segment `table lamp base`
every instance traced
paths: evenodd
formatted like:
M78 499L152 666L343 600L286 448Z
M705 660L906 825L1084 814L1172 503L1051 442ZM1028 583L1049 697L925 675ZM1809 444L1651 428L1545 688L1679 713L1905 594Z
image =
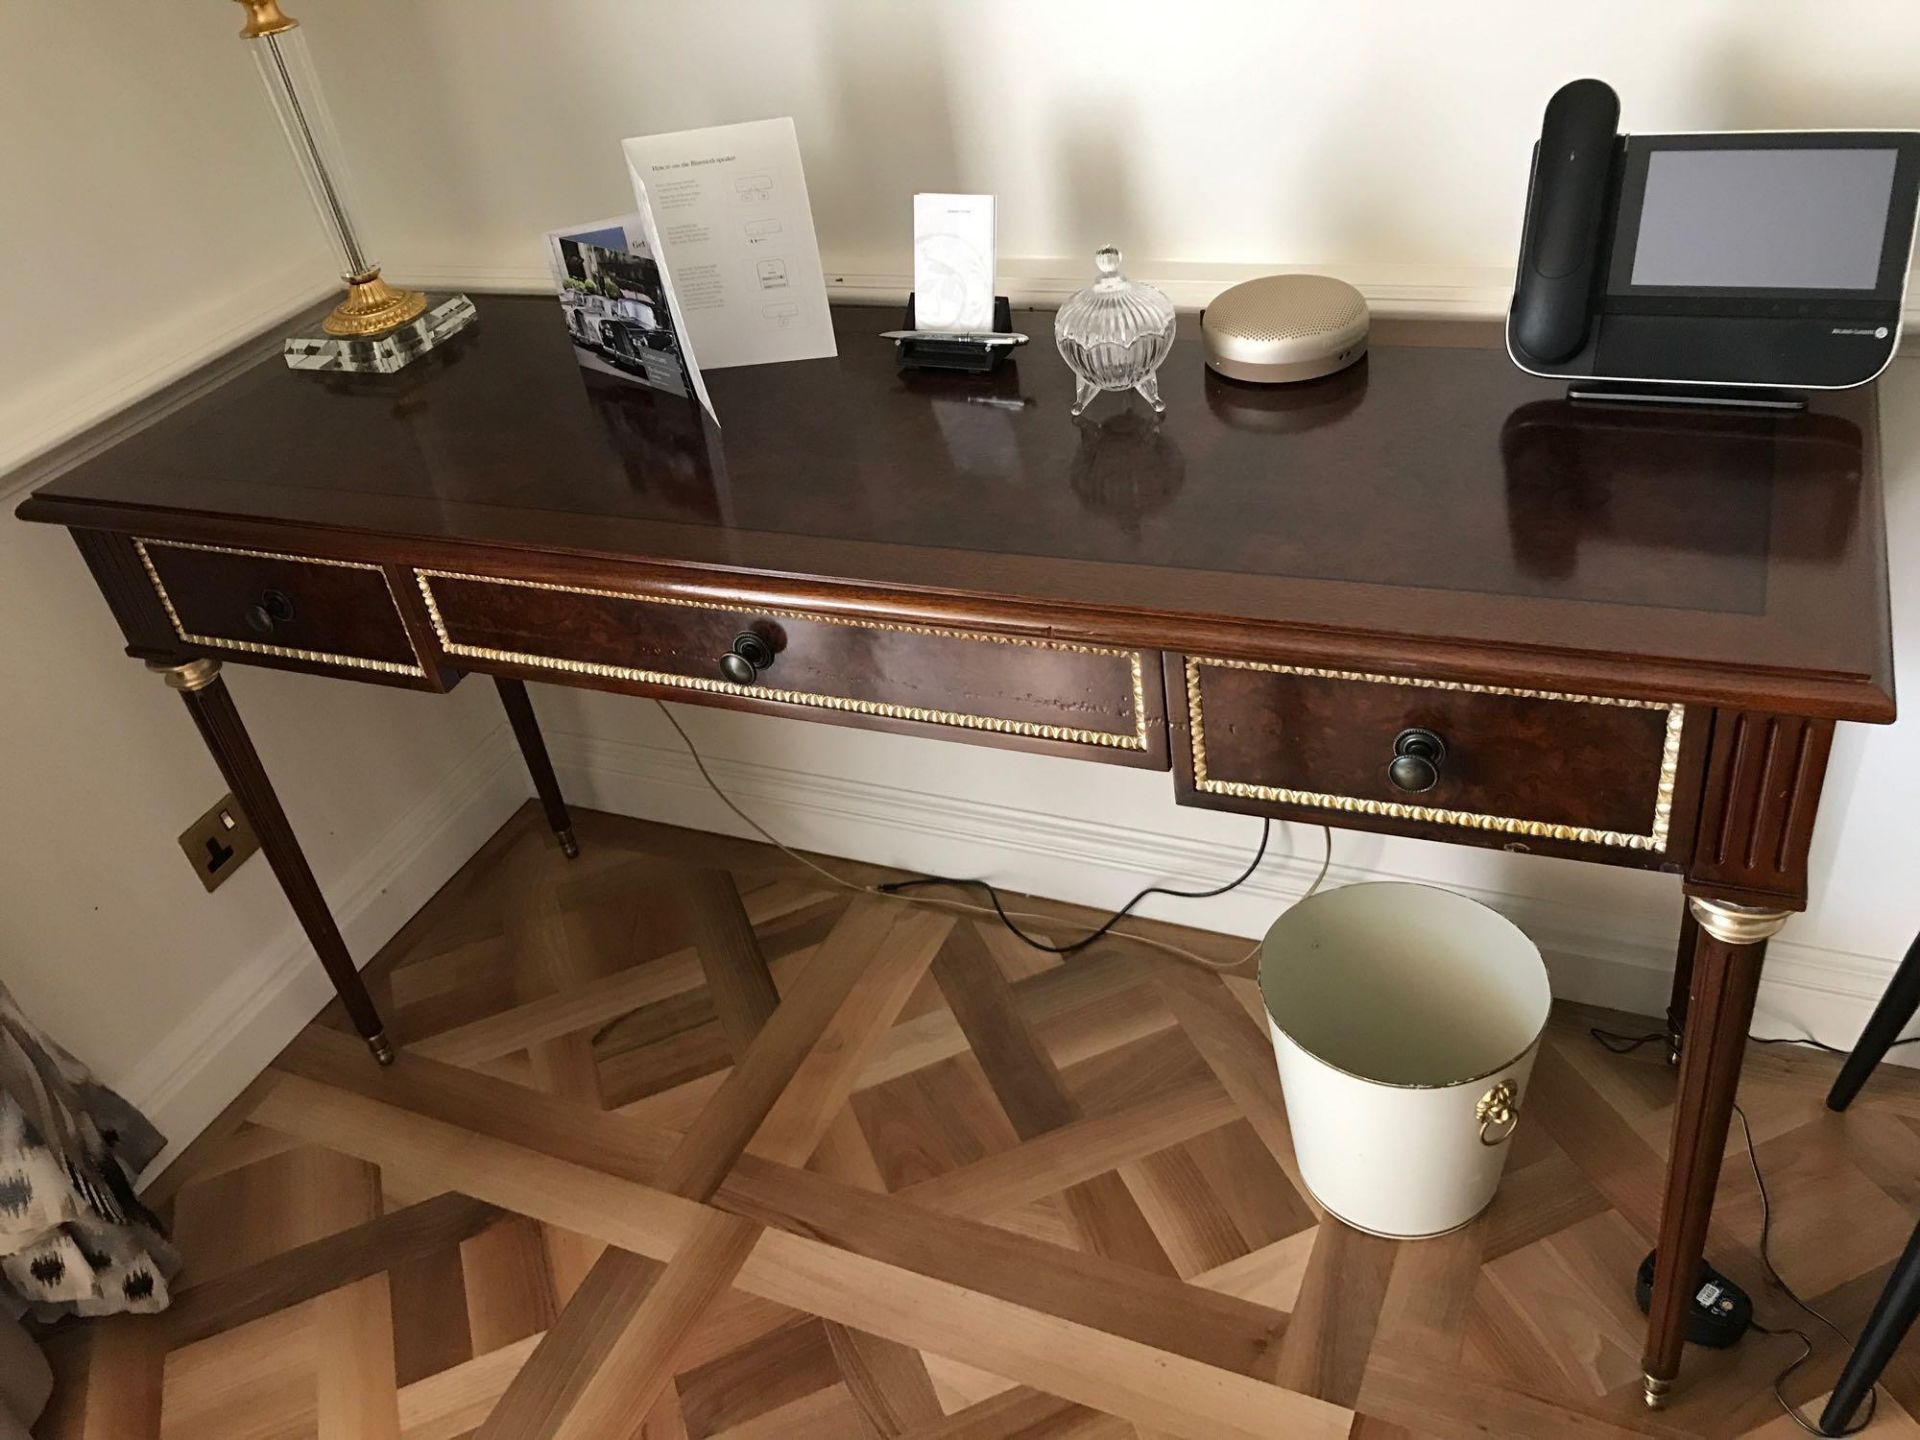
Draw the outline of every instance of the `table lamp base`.
M404 322L373 334L343 335L324 333L289 336L284 343L284 356L289 368L331 372L394 373L418 357L444 344L477 319L477 311L467 296L455 294L425 297L424 307Z

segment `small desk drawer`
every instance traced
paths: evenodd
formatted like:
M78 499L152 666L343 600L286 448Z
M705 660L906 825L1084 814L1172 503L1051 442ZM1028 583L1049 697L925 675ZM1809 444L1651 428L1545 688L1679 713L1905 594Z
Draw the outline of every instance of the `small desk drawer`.
M1176 740L1185 800L1258 811L1264 806L1326 817L1373 817L1383 828L1460 827L1528 840L1609 846L1661 855L1669 844L1685 716L1682 706L1189 656L1177 679L1185 704L1184 734ZM1433 788L1417 793L1402 791L1387 776L1397 736L1410 729L1430 730L1446 747Z
M418 677L425 676L383 570L371 564L136 538L134 546L178 637L193 645L316 664Z
M911 729L927 726L1031 740L1043 748L1144 765L1166 766L1164 706L1156 653L927 626L858 620L782 608L734 608L585 587L421 570L417 582L442 649L455 668L506 666L537 677L541 671L600 678L612 686L670 690L720 703L789 714L798 706L815 716ZM759 636L773 657L747 684L725 678L720 665L740 635Z

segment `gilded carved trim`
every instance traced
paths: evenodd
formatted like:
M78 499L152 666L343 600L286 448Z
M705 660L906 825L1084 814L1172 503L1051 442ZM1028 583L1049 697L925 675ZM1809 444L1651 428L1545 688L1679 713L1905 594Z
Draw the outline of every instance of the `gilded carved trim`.
M1684 705L1605 697L1249 661L1188 656L1185 666L1189 729L1195 789L1206 793L1427 823L1451 825L1538 838L1613 846L1663 853L1667 845L1685 721ZM1370 684L1384 684L1580 704L1604 705L1667 711L1661 762L1648 832L1633 834L1526 819L1215 779L1208 773L1200 678L1202 665Z
M1140 652L1060 640L846 617L826 613L761 606L743 607L772 618L986 643L1011 645L1126 660L1130 673L1133 732L1123 733L1047 724L759 685L741 686L724 680L472 645L452 639L430 583L435 579L521 588L713 612L742 609L676 597L637 594L629 591L417 568L414 574L435 635L446 655L709 693L731 694L836 711L1112 748L1146 751L1149 741L1143 660Z
M186 630L149 553L149 546L318 566L368 571L379 575L405 634L405 621L385 573L379 566L367 563L179 541L133 538L135 551L174 631L181 640L190 644L329 665L419 677L427 673L422 665L291 647L235 638L197 634Z

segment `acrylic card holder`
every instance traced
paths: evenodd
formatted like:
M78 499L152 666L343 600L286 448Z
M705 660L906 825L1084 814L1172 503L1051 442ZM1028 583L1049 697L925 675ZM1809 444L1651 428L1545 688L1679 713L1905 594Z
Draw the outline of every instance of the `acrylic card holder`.
M995 333L975 337L958 335L934 337L899 338L895 340L898 368L958 371L966 373L986 373L997 369L1017 346L1007 340L1012 328L1010 301L1006 296L995 296L993 318ZM905 331L917 331L914 297L909 295L903 327Z

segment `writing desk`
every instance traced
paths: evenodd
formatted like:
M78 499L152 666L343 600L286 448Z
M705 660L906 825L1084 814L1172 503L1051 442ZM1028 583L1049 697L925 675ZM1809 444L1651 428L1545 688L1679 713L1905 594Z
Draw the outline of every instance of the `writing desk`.
M289 372L273 354L187 381L142 424L41 485L18 513L69 528L136 655L183 695L357 1027L381 1059L391 1048L219 675L224 661L443 691L469 671L494 676L552 824L571 854L573 836L522 682L535 679L1169 770L1179 803L1668 871L1689 897L1671 1013L1680 1087L1659 1243L1662 1265L1644 1366L1651 1405L1677 1374L1689 1277L1701 1254L1766 939L1805 901L1808 855L1834 723L1894 717L1874 393L1821 396L1803 416L1681 415L1574 407L1509 364L1489 326L1383 325L1364 365L1296 389L1242 388L1205 372L1191 321L1161 378L1169 409L1158 423L1118 396L1071 420L1071 376L1042 343L990 378L895 373L885 309L839 309L839 359L716 373L709 381L724 435L687 404L580 371L550 297L486 300L477 330L399 376L369 382ZM1419 766L1390 779L1397 738L1411 729L1444 742L1431 787ZM1029 313L1015 324L1044 336L1050 317Z

